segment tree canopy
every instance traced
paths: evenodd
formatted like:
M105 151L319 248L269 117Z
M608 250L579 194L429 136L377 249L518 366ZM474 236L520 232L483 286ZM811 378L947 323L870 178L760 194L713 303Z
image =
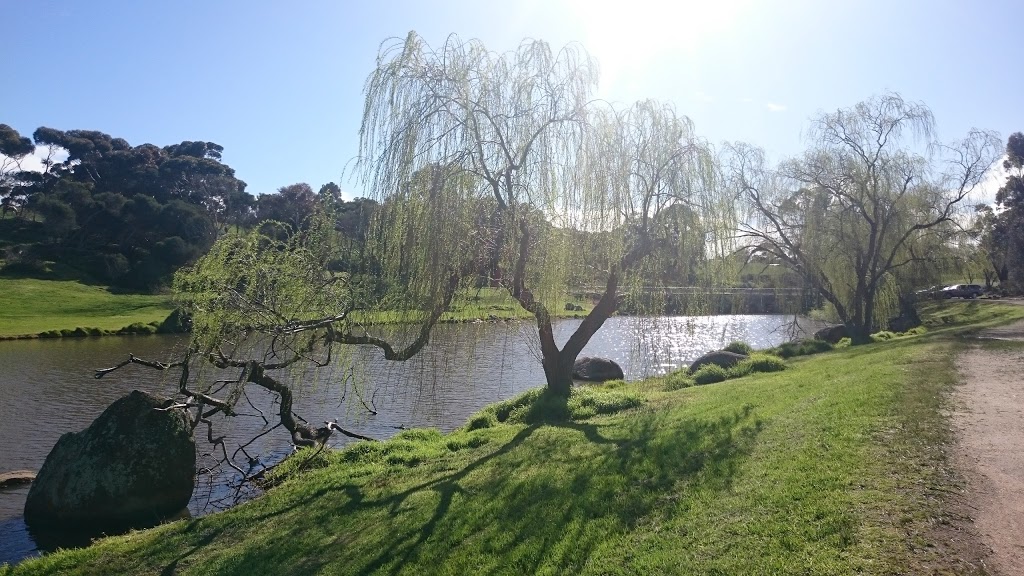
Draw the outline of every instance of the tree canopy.
M1002 210L997 214L993 213L989 219L989 228L982 242L992 256L992 262L1005 289L1017 292L1024 291L1024 134L1017 132L1009 136L1005 149L1006 157L1002 165L1007 172L1007 179L997 192L996 201Z
M436 301L448 279L456 274L467 285L498 284L535 317L548 388L559 394L568 395L575 358L620 302L620 285L661 244L684 241L681 251L702 257L716 246L698 248L689 241L715 227L708 224L715 214L715 172L709 147L694 135L690 121L671 107L646 101L620 111L591 101L597 81L597 65L581 47L573 44L556 51L542 41L524 41L516 51L502 54L489 51L478 41L450 36L440 48L433 49L414 33L383 46L367 83L357 171L362 183L382 206L378 242L386 250L385 273L403 280L414 300ZM561 349L554 340L550 311L581 278L601 283L604 295Z
M862 342L896 309L900 293L914 286L900 286L898 276L903 268L928 257L928 248L942 243L959 209L993 163L999 148L994 134L973 130L965 139L946 146L934 139L934 120L930 110L922 104L907 101L896 94L887 94L859 103L854 107L820 115L811 126L811 148L801 157L785 161L773 169L767 167L761 150L745 145L733 146L730 159L736 186L749 212L740 229L752 251L768 253L802 275L834 309L840 320L850 328L855 341Z
M188 141L159 148L151 144L132 146L126 140L93 130L60 130L43 126L34 132L35 147L4 132L4 146L11 152L10 142L19 142L21 152L40 146L49 151L42 172L19 171L8 176L4 203L17 210L27 208L32 218L42 217L45 241L15 249L7 264L28 271L39 263L56 260L71 263L92 278L125 288L149 290L166 284L175 270L202 255L212 244L223 225L241 221L254 202L230 167L221 162L222 147L212 142ZM66 151L67 157L58 162L57 150Z

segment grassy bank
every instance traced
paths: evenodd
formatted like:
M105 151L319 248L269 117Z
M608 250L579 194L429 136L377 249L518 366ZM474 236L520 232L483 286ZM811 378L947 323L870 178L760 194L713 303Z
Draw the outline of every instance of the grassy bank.
M50 331L73 330L78 327L114 331L136 323L147 324L164 320L173 309L169 297L160 295L114 294L102 286L88 285L75 281L0 278L0 338L39 334Z
M570 573L601 574L875 574L952 572L966 569L933 532L946 519L942 501L953 480L942 450L949 437L943 409L956 375L952 362L959 340L950 332L974 321L993 323L1024 314L1024 307L959 304L932 308L930 333L794 359L783 373L755 374L715 384L670 391L665 378L580 390L565 404L535 393L488 408L455 434L413 429L385 443L362 443L317 460L323 467L295 475L259 499L224 513L101 541L88 549L65 551L1 570L0 574L141 573L291 574L323 572L345 574L495 574Z
M0 339L5 339L44 334L55 336L54 332L71 332L78 328L115 333L125 327L143 325L163 321L173 309L170 297L162 295L116 294L102 286L85 284L72 280L52 280L0 278ZM460 294L454 303L453 310L442 315L441 322L467 322L479 320L499 320L533 318L503 290L487 288ZM582 311L552 310L553 314L560 317L583 316L593 307L590 303L572 300ZM364 321L383 322L408 321L408 315L377 313Z

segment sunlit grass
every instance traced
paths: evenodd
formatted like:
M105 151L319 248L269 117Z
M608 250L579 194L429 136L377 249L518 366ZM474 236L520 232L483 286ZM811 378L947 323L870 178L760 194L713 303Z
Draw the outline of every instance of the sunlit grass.
M126 326L137 323L145 324L164 320L173 308L169 297L160 295L113 294L104 287L83 284L76 281L66 281L0 278L0 337L34 334L55 330L72 330L79 327L115 331Z
M537 391L485 408L462 429L447 435L431 430L409 430L384 443L361 443L305 463L307 451L285 466L287 480L260 499L223 513L105 540L88 549L63 551L7 569L3 574L186 573L231 574L563 574L893 574L949 571L956 559L944 556L940 543L928 541L930 525L943 517L942 494L947 491L943 447L950 439L944 408L957 376L952 362L960 340L932 332L790 359L786 371L752 374L715 384L668 391L665 378L580 389L566 402ZM998 323L1017 312L994 305L990 308L932 308L928 321L955 316L943 326L969 329L971 321Z
M442 314L440 322L463 322L533 318L532 314L524 309L503 288L482 288L462 291L455 296L449 310ZM371 324L403 323L408 322L413 323L425 320L428 315L425 311L385 310L376 310L371 312L359 311L352 314L351 318L357 322ZM549 310L553 317L583 317L594 307L591 302L567 296L562 303ZM565 304L572 304L583 309L576 311L565 310Z

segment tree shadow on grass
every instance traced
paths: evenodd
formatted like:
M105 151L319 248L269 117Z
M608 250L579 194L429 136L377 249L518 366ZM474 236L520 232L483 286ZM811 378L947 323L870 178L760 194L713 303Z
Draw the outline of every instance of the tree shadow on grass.
M609 537L624 535L647 517L671 513L673 494L692 489L728 490L742 457L748 453L762 426L747 407L721 417L704 420L687 419L671 412L629 412L616 421L534 423L523 428L503 446L457 469L389 494L389 486L401 486L402 471L391 477L326 484L274 510L245 519L246 525L294 523L294 527L277 536L306 543L289 553L273 546L250 545L232 552L233 562L207 568L228 568L235 573L315 572L324 569L344 573L532 573L542 570L576 573Z

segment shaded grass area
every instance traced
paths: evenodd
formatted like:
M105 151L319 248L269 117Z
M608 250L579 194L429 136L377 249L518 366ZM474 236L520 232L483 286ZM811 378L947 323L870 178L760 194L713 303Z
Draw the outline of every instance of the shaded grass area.
M317 455L315 463L302 453L279 472L286 480L261 498L227 512L106 540L88 549L64 551L0 571L4 574L96 573L337 574L638 574L879 574L965 571L970 568L934 540L934 525L947 520L942 496L956 480L945 461L943 446L950 440L943 410L956 376L951 362L959 341L934 332L792 359L786 371L753 374L710 385L669 391L665 377L578 390L567 402L536 392L486 408L462 429L446 436L431 430L406 431L386 443L359 443L343 451ZM999 322L1008 310L973 309L942 325L965 330L964 321ZM944 306L929 317L948 314Z
M0 337L37 334L49 331L72 330L81 327L109 331L115 331L133 324L147 324L164 320L173 309L170 298L162 295L114 294L104 287L88 285L75 281L0 278Z

